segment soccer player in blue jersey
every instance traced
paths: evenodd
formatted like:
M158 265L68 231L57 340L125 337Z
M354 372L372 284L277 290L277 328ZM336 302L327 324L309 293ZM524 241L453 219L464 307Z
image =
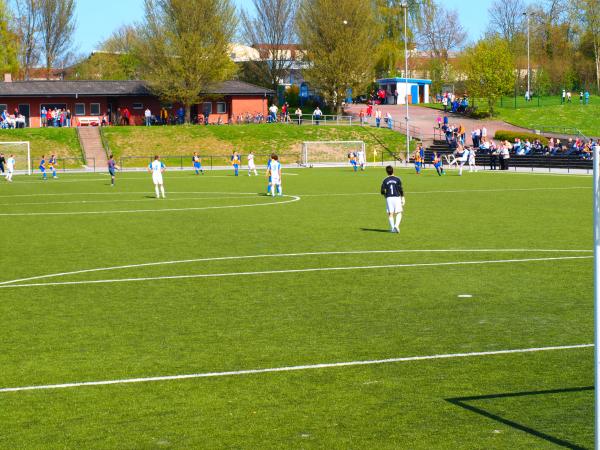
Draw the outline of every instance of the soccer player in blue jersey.
M113 155L111 154L107 163L108 170L111 177L111 187L115 187L115 183L116 169L118 169L118 165L117 167L116 162L114 159Z
M231 157L231 163L234 169L234 173L236 177L239 175L239 168L241 164L241 159L237 151L234 151L233 155Z
M390 231L393 233L399 233L399 228L402 217L403 208L405 201L401 180L397 177L393 175L394 171L392 166L387 166L386 169L387 176L383 181L381 188L381 193L386 199L386 209L390 225Z
M42 155L39 165L40 172L42 173L43 179L43 180L47 180L46 170L46 166L45 155Z
M57 160L55 155L53 154L52 154L48 161L48 165L50 169L52 172L52 177L55 179L59 178L58 177L56 173L56 168Z
M432 161L438 175L439 176L445 174L441 158L438 156L437 152L434 152L432 157Z
M195 172L196 175L199 175L200 173L204 174L201 163L201 159L198 154L197 152L194 152L192 159Z
M348 158L350 163L353 167L354 172L357 172L358 168L357 157L355 153L354 152L350 152L349 154L348 152Z

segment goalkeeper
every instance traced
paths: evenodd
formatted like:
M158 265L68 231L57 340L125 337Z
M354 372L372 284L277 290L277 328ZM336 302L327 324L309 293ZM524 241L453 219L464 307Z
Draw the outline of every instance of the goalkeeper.
M393 175L394 171L392 166L387 166L386 169L387 176L383 181L381 188L381 193L386 199L386 209L390 225L390 231L393 233L399 233L399 228L402 217L403 208L405 201L401 179Z

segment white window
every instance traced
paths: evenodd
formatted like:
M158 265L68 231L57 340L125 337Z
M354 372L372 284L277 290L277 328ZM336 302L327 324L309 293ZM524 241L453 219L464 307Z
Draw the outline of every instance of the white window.
M100 103L91 103L90 106L90 114L94 116L98 116L101 114L100 109Z
M133 103L132 105L132 109L139 110L145 109L144 108L143 103Z
M218 102L216 103L217 109L217 113L220 114L225 114L226 112L226 103L224 102Z
M85 114L85 104L83 103L76 103L75 106L75 115L78 116L84 116Z
M204 102L202 105L202 110L204 115L208 115L212 114L212 102Z

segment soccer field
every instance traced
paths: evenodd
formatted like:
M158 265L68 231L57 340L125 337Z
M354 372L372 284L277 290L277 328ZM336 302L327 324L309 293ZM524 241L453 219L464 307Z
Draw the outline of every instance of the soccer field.
M379 448L593 448L593 330L591 177L491 172L438 177L432 169L417 177L412 170L398 170L405 186L406 204L400 235L389 233L384 200L378 195L384 169L371 167L361 174L348 168L284 170L284 198L266 197L266 177L235 176L222 170L195 177L191 172L166 172L167 200L155 200L150 174L120 173L113 189L106 174L74 174L43 182L37 177L17 176L12 184L0 182L0 226L3 242L0 269L0 448Z

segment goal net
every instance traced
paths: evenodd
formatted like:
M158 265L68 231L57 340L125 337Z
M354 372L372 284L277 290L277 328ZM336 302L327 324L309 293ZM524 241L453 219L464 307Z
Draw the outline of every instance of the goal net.
M31 159L30 144L28 141L8 142L4 142L0 141L0 153L4 154L5 161L12 155L14 155L15 163L15 173L25 173L31 176L32 168Z
M302 143L301 164L305 166L325 165L339 165L348 164L349 160L348 155L353 152L358 158L360 152L364 152L363 154L366 162L366 144L362 141L311 141Z

